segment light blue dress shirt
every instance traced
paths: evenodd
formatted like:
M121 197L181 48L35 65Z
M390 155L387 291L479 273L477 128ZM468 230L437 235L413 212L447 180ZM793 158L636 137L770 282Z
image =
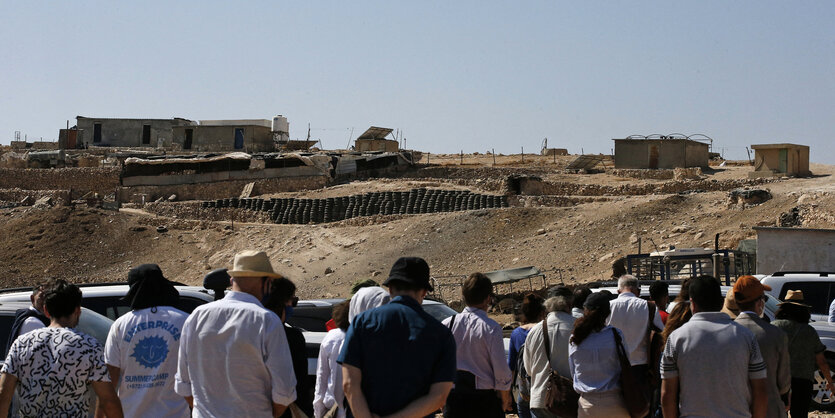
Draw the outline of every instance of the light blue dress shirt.
M621 367L616 348L616 344L611 326L605 326L602 330L591 334L578 346L573 343L569 343L569 364L573 380L573 387L579 394L598 392L604 392L620 388L620 379ZM617 331L623 340L623 335L621 331Z

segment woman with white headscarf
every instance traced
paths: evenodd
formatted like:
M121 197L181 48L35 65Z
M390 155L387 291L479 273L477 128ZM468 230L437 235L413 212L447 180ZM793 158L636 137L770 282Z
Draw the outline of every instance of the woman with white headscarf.
M336 362L342 347L349 324L356 316L365 311L385 304L390 301L390 294L379 286L361 288L350 300L334 307L333 317L338 327L328 332L321 342L316 377L316 383L313 406L314 406L314 418L344 418L346 414L342 384L342 370L340 365Z

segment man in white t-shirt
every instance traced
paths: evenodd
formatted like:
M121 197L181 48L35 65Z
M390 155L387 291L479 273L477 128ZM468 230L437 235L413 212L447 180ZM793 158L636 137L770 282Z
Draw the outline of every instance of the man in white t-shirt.
M132 417L160 418L165 417L190 417L190 411L185 399L174 392L174 384L181 331L188 315L174 307L180 298L172 283L165 278L157 264L144 264L130 270L128 277L130 289L124 301L130 304L132 310L116 320L112 326L105 347L105 358L112 382L116 387L126 415Z
M59 416L76 417L87 416L90 409L90 397L86 396L89 384L97 395L100 412L108 418L123 416L119 400L110 382L99 342L92 337L74 330L80 318L82 293L78 287L59 279L45 293L46 314L51 318L50 326L35 330L21 336L13 343L0 373L0 417L7 417L15 390L20 400L19 415L29 417Z

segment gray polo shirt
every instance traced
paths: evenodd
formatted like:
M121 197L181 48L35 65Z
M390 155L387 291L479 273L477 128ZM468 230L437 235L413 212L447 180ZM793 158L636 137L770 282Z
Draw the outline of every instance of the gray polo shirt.
M672 333L665 346L661 369L662 379L679 377L679 404L681 417L696 416L750 417L751 394L748 380L767 378L767 371L754 334L743 326L732 321L726 314L719 312L695 313L690 321Z

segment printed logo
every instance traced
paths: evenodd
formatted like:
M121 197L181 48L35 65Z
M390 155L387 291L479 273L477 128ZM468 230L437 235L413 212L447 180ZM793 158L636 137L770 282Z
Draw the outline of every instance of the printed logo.
M164 338L156 336L151 336L140 340L134 348L133 354L130 356L135 358L139 364L147 368L155 368L161 365L167 357L169 349L167 343Z

